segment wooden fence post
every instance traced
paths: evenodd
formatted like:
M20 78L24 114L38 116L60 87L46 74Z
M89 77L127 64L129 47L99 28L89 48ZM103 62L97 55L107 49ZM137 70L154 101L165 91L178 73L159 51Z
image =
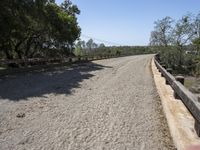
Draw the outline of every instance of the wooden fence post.
M172 68L167 68L167 70L166 68L167 72L170 72L168 73L172 74Z
M184 85L184 77L182 76L177 76L175 77L176 81L180 81L179 82ZM174 90L174 96L176 99L180 99L180 98L176 92Z
M166 65L162 65L163 68L166 69Z
M159 62L160 60L160 56L159 52L156 56L157 61Z
M162 66L165 70L166 69L166 65L163 64ZM161 71L161 76L164 77L164 76Z
M198 96L198 102L200 102L200 96Z
M170 73L171 75L172 73L172 69L171 68L167 68L166 71ZM166 84L169 85L169 83L166 78Z

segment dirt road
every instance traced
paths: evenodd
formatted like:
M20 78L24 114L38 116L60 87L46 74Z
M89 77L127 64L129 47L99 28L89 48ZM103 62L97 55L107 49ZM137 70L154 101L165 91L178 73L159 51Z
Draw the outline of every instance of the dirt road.
M75 65L71 68L64 68L49 72L41 72L23 75L12 76L0 79L0 149L4 150L8 149L31 150L29 149L44 150L64 149L75 150L130 150L144 150L148 149L157 150L165 150L174 149L165 118L163 114L160 100L157 95L154 84L150 68L150 62L153 55L145 55L141 56L134 56L95 61L90 63Z

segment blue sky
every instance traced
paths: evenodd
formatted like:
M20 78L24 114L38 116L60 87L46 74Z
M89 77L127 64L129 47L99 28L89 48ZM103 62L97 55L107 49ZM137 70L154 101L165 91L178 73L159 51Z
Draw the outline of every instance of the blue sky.
M170 16L174 19L179 19L185 14L189 12L196 14L200 11L200 0L71 0L73 4L77 4L82 13L78 17L78 21L80 26L82 30L82 39L88 40L87 36L106 41L111 42L104 44L111 45L147 45L149 42L150 33L153 29L154 21L161 19L166 16ZM64 0L56 0L56 2L60 4ZM100 40L95 42L101 42Z

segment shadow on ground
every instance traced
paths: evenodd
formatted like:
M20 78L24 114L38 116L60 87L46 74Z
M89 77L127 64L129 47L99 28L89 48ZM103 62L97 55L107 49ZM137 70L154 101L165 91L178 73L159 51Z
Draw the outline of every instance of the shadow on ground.
M14 75L15 76L9 77L5 77L1 79L0 80L0 100L8 99L9 100L13 101L28 100L28 98L35 97L41 97L45 95L46 94L70 94L72 89L75 88L79 88L81 83L84 79L88 79L94 76L94 75L89 72L99 70L106 68L110 68L112 67L104 66L90 62L89 63L77 64L67 69L61 68L54 71L48 72L31 73Z

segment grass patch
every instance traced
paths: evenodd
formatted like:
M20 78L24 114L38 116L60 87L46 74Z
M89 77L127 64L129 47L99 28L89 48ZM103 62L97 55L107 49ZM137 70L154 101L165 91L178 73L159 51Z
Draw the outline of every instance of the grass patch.
M185 80L184 86L189 89L195 84L196 80L196 78L192 77L186 77Z

